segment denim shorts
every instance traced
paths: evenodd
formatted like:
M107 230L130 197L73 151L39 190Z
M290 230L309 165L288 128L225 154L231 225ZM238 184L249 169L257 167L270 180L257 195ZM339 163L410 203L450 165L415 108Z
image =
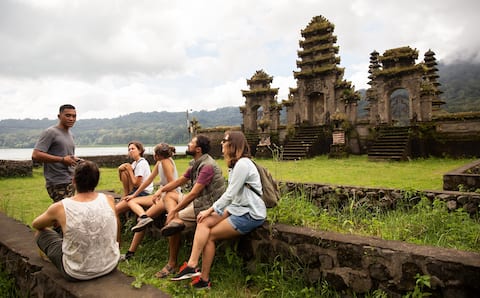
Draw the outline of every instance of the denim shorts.
M152 194L147 193L149 192L143 191L136 197L148 196ZM130 195L132 195L138 188L136 187L135 186L129 194Z
M241 234L244 235L250 232L264 223L265 219L258 220L251 217L249 213L246 213L240 216L232 215L231 214L228 218L229 223L231 224L233 228ZM221 215L224 213L218 210L214 211L220 215Z

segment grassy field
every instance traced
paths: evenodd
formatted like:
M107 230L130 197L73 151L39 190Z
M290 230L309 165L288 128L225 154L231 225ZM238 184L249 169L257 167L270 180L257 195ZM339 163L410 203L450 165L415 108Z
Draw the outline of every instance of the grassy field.
M268 168L276 179L281 181L310 182L346 185L422 190L442 190L443 174L459 167L475 159L443 159L437 158L419 159L408 162L369 162L366 156L352 156L346 159L329 159L325 156L320 156L312 159L296 161L287 161L259 160L258 162ZM42 169L34 169L33 177L13 178L0 178L0 210L28 224L37 216L39 212L47 208L51 201L45 189ZM102 168L99 186L96 188L103 190L113 190L118 193L122 192L116 168ZM187 167L189 159L180 157L176 162L179 173L183 173ZM224 175L228 175L224 160L218 160L219 164L223 169Z

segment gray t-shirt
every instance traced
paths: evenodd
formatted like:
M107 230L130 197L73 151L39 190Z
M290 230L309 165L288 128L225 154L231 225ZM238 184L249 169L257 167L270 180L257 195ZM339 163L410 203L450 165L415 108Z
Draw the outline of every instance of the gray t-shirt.
M53 155L58 156L75 155L75 147L73 135L71 134L70 130L67 131L56 126L52 126L43 131L34 148L38 150ZM61 184L66 184L71 183L74 169L73 167L69 167L60 162L53 163L44 163L44 174L47 186L51 186Z

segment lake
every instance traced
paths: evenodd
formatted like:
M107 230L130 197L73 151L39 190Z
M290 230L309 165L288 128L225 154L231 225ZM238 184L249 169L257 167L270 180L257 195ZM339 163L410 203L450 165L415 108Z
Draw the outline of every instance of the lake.
M80 157L96 156L111 155L127 155L127 146L123 147L76 147L76 155ZM0 160L30 160L32 154L33 148L0 148ZM177 155L184 155L186 150L187 146L179 146L175 145ZM145 146L145 154L153 154L153 146Z

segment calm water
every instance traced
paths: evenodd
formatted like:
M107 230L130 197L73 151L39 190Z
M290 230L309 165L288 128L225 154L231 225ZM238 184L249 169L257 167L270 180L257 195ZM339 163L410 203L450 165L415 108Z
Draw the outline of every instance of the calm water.
M93 156L112 155L127 155L127 146L123 147L76 147L76 155L83 157ZM19 149L11 148L0 148L0 160L30 160L33 148L23 148ZM186 146L175 146L177 154L181 155L185 154ZM145 153L149 154L153 154L153 147L148 147L147 145Z

